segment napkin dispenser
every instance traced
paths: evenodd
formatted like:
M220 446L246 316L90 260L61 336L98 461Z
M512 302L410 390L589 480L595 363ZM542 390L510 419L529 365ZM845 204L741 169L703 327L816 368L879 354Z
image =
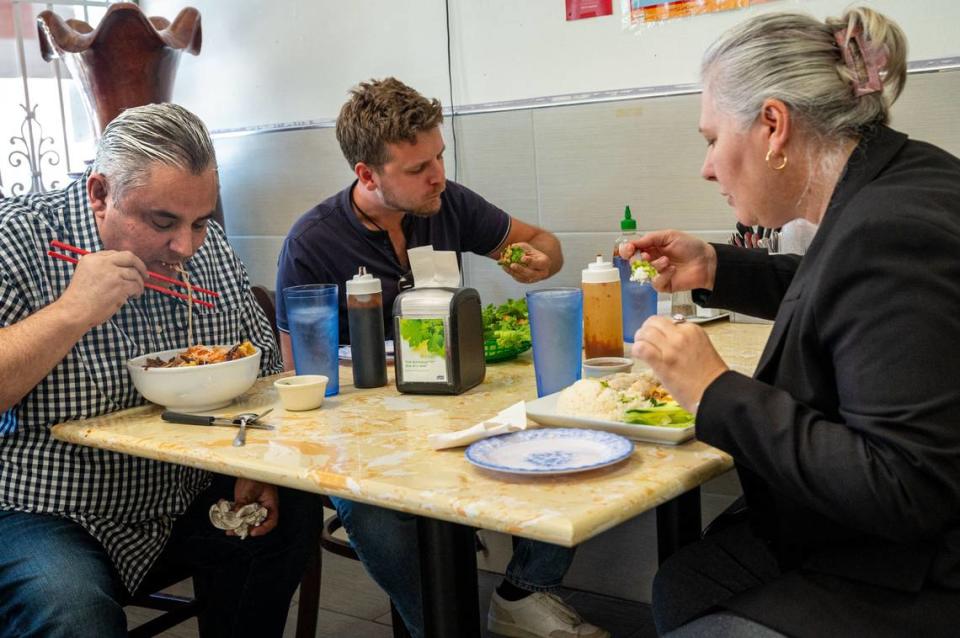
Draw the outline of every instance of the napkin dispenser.
M485 364L481 304L478 292L473 288L425 287L407 290L397 296L393 305L395 350L395 378L398 392L416 394L459 394L481 383L485 376Z

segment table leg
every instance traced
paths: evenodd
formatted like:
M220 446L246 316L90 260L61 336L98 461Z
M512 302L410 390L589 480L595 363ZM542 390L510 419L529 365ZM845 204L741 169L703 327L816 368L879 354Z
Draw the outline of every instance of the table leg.
M418 517L418 539L420 551L421 581L425 637L430 638L443 638L455 636L459 638L477 638L481 637L478 597L478 580L474 529L458 524L422 517Z
M701 526L701 511L700 488L696 487L675 498L658 506L656 511L658 546L658 559L660 564L681 547L696 541L700 538Z

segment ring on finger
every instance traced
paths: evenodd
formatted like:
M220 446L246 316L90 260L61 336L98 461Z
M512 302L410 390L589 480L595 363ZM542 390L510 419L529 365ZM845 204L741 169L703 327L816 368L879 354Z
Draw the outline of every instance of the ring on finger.
M673 324L677 324L684 323L686 322L686 318L683 314L677 313L672 316L672 320Z

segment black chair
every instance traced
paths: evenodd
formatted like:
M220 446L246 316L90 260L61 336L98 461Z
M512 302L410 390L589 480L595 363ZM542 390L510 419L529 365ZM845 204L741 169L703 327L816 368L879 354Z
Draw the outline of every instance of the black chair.
M137 593L126 605L133 606L165 612L159 616L130 630L127 635L131 638L146 638L156 636L176 625L198 615L202 609L203 603L201 599L172 595L161 591L193 576L188 572L170 572L158 574L141 584L140 591L153 593Z
M279 331L276 321L275 298L274 292L262 286L251 286L251 291L259 305L266 315L269 320L274 333L275 338L279 344Z

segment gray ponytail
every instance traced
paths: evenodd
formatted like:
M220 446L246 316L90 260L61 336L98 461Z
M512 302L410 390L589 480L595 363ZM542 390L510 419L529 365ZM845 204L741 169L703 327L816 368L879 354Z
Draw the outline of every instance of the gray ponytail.
M899 95L906 81L906 39L900 28L884 16L868 8L853 8L841 18L821 22L803 14L775 13L758 16L735 27L720 37L705 53L701 69L704 86L709 88L718 109L732 115L744 129L755 120L765 99L776 98L787 104L796 116L816 134L826 139L847 139L857 137L872 127L889 122L889 108ZM873 45L885 47L887 62L881 73L883 91L858 96L855 88L855 72L846 65L835 34L846 28L852 30L862 28L864 40Z

